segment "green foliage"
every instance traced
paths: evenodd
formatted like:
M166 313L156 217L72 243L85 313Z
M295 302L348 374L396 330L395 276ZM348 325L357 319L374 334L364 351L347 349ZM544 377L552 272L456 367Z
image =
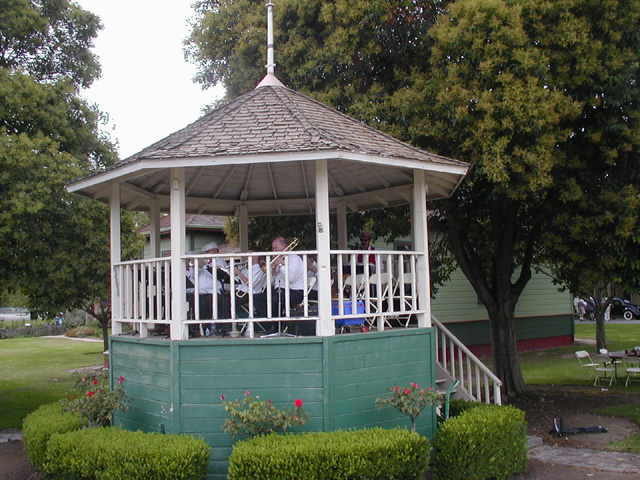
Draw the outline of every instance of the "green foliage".
M106 426L110 425L113 413L117 410L124 412L128 410L128 403L132 400L125 395L123 384L125 377L119 377L114 388L109 388L109 369L103 369L93 372L76 373L76 382L74 392L67 398L61 400L63 410L77 413L87 420L89 427L93 428Z
M48 443L44 468L45 472L58 478L141 480L200 480L206 478L209 456L209 446L201 439L186 435L163 435L159 434L127 431L112 427L106 428L86 429L53 436Z
M46 317L71 308L82 308L101 322L105 334L109 317L109 216L106 207L70 195L65 190L65 184L78 177L114 163L117 159L112 142L97 128L104 119L100 111L79 96L79 88L89 86L99 74L99 65L90 50L92 42L101 26L96 16L65 0L7 0L0 7L0 114L0 241L4 247L0 252L0 291L18 291L28 297L28 308ZM124 215L123 220L125 259L131 249L140 250L130 216Z
M397 410L402 414L408 416L411 420L413 431L416 431L416 420L427 405L440 405L443 400L443 396L437 392L431 387L425 390L419 384L411 383L409 387L399 387L397 384L393 387L389 387L387 396L383 398L379 398L375 400L375 406L381 409L387 406L391 406Z
M242 480L252 478L267 480L299 479L312 480L337 480L376 479L418 480L423 479L427 469L431 447L428 439L414 432L400 429L387 430L379 428L351 431L317 432L293 435L271 435L238 442L234 447L230 459L228 479L233 480Z
M500 406L493 404L487 404L479 402L470 401L459 399L454 399L450 401L450 418L458 416L464 412L472 409L480 407L487 408L500 408Z
M466 410L458 416L445 421L439 428L434 445L435 452L435 466L433 472L435 480L484 480L492 478L499 480L505 479L527 468L527 450L526 427L524 412L512 406L496 407L485 406Z
M53 435L81 429L87 425L87 421L77 413L63 412L59 404L55 403L43 405L35 411L25 417L22 428L23 438L26 451L30 461L37 469L42 470L46 459L46 450L48 442Z
M90 49L93 45L93 40L102 27L97 16L66 0L4 0L0 9L0 68L6 68L16 71L23 71L40 82L51 82L67 77L77 86L88 87L99 74L99 64Z
M303 402L300 398L294 401L294 411L279 409L269 400L261 400L259 396L253 398L247 390L242 400L227 401L221 396L225 410L229 413L230 419L224 422L221 426L225 432L232 433L233 437L238 436L245 438L268 435L275 432L286 432L291 426L300 426L308 421L311 415L302 409Z

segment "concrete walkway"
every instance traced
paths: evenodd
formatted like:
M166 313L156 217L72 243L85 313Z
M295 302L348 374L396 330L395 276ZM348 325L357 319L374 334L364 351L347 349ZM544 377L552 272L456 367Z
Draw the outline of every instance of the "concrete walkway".
M640 473L640 455L627 453L597 450L585 448L578 448L543 445L529 450L529 457L547 463L593 469L595 470L622 473Z

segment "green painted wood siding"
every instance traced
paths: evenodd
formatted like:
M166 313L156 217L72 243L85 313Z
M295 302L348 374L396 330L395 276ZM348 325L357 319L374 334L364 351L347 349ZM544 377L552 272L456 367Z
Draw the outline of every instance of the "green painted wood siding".
M135 399L127 413L117 412L113 422L128 429L158 432L164 427L167 433L188 433L203 437L211 447L208 479L221 480L225 478L233 442L231 435L223 432L222 425L228 417L222 405L221 395L230 400L243 398L245 392L271 400L279 407L292 409L295 399L303 399L304 409L313 415L308 423L292 431L328 431L353 428L410 426L410 419L389 408L379 410L374 407L375 399L386 395L387 389L396 383L404 387L413 381L427 388L435 383L435 366L433 362L433 330L429 328L363 333L325 337L274 338L268 339L198 339L183 341L140 339L124 336L111 338L112 378L125 377L125 392ZM418 421L418 432L432 437L436 428L435 409L426 409Z
M432 312L442 323L461 322L467 322L479 320L489 320L486 310L482 304L478 303L478 297L463 273L458 269L452 275L451 280L439 288L435 298L432 302ZM571 315L573 311L571 295L567 292L559 292L556 286L552 284L549 277L541 273L533 273L516 306L516 317L543 317L563 315Z

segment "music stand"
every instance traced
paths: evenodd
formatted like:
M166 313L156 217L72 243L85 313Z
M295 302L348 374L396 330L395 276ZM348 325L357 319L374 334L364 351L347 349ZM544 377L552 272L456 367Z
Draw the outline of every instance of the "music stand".
M278 330L274 333L262 335L260 338L286 337L297 337L297 335L293 334L286 333L286 328L285 331L281 331L281 319L278 322ZM281 298L283 290L281 287L278 291L278 314L280 319L282 315L282 298Z

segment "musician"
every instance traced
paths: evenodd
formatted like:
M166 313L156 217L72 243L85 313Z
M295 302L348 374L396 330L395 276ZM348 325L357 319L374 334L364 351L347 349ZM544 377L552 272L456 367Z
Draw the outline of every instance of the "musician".
M284 265L288 265L289 292L289 306L294 307L300 304L304 298L304 285L306 274L306 267L301 257L297 255L287 255L273 258L271 267L272 275L272 317L283 316L285 311L286 291L286 275L287 269ZM258 317L267 318L267 309L266 292L254 296L254 304ZM272 251L277 252L281 252L289 249L287 241L282 237L278 237L272 241Z
M372 274L376 272L376 254L363 255L358 253L356 261L356 273L364 273L364 267L365 261L369 266L369 273ZM360 235L360 250L368 250L372 251L376 249L372 245L372 233L364 231ZM382 267L379 271L383 271Z
M248 258L247 267L241 270L235 266L234 271L236 279L240 281L236 288L237 304L248 303L249 281L249 277L252 277L253 287L253 294L261 293L265 286L266 276L260 264L261 257L257 256L252 256ZM251 251L247 253L254 253Z
M199 259L198 266L198 287L199 319L213 319L213 313L214 276L213 272L215 267L216 271L215 294L217 295L218 311L218 318L230 318L229 299L227 295L224 295L223 286L223 281L229 282L228 265L222 258L210 259ZM211 242L202 247L201 253L206 254L216 254L220 252L218 246L215 242ZM195 286L195 276L194 267L190 267L187 271L187 278ZM210 332L216 332L216 326L214 321L208 328ZM218 333L224 333L224 329L219 329ZM215 260L215 266L212 261Z
M316 280L309 292L308 296L309 300L317 301L318 299L317 265L317 259L312 255L307 256L307 270L308 268L307 277L316 277Z

